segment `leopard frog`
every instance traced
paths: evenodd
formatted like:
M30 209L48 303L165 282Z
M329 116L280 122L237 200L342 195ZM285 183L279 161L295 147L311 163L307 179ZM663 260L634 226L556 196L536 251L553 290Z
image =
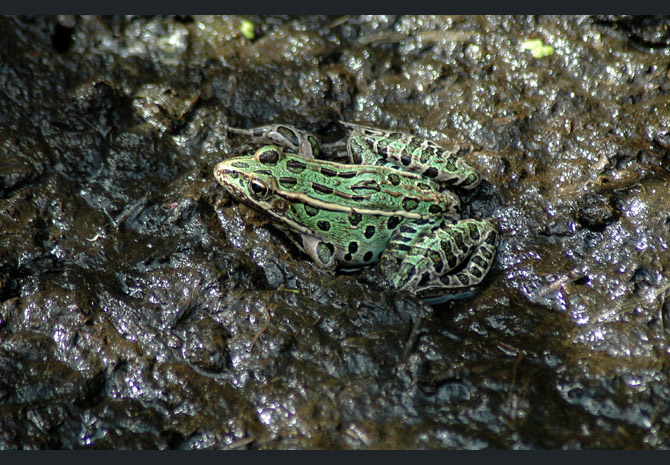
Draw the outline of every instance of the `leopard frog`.
M228 128L233 132L250 136L256 141L271 143L257 149L253 155L230 158L218 164L214 171L215 178L234 198L268 214L276 227L283 231L296 246L310 257L318 267L329 270L355 268L380 262L383 278L393 288L410 292L434 301L445 300L451 295L471 292L483 279L492 265L498 242L498 231L489 220L459 219L460 200L448 187L471 189L481 181L480 174L454 153L429 140L403 133L383 130L342 122L351 131L345 145L350 163L340 163L313 158L321 152L318 140L312 135L288 125L270 125L247 130Z

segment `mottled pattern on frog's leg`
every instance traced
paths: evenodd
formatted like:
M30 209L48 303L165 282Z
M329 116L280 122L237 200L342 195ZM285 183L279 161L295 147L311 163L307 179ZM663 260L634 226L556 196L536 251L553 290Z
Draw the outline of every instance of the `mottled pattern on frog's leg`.
M481 241L473 250L464 267L456 273L448 273L428 282L418 286L415 290L416 293L433 293L441 289L458 290L464 290L471 289L482 282L493 264L499 240L499 235L497 229L489 222L484 220L479 222L484 228L480 231L481 237ZM463 220L466 221L476 221L474 220Z
M380 267L385 280L394 287L399 288L393 284L394 280L401 274L401 270L408 271L407 262L415 260L414 254L417 244L421 242L422 238L433 236L433 232L441 229L450 224L457 223L457 219L439 218L436 220L422 220L409 223L406 222L402 224L394 231L389 240L384 251L380 257Z
M291 125L279 124L273 125L266 125L248 129L243 129L231 127L227 127L228 132L245 135L250 137L256 142L277 144L307 159L313 159L320 154L320 144L317 138L309 132L301 130Z
M340 122L352 131L347 141L347 153L351 164L376 165L393 167L400 170L414 172L431 179L445 187L456 186L466 189L471 189L477 186L481 181L481 176L476 169L458 155L458 150L456 145L448 149L431 140L398 131L382 130L349 123Z
M478 284L483 280L493 263L498 243L498 232L494 225L486 220L467 219L439 228L433 228L430 234L423 235L406 253L404 258L395 266L396 270L392 276L383 271L390 285L397 289L419 293L438 290L456 291L469 288ZM426 270L421 274L415 270ZM451 273L455 269L459 269L456 273Z
M305 234L301 235L302 248L310 257L316 265L323 269L330 270L335 270L337 263L335 256L335 249L334 245L312 236Z

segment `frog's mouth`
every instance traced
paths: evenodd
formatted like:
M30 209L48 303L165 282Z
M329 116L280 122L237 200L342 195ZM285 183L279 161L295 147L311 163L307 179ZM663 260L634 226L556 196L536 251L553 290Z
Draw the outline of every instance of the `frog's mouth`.
M229 161L223 161L216 165L213 173L216 180L223 188L236 198L239 198L241 194L241 185L237 184L244 181L238 170L231 166L230 167Z

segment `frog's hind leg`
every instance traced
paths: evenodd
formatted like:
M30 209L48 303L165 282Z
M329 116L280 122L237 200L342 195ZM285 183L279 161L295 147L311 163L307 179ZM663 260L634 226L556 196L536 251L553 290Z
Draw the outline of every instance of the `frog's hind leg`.
M402 227L412 229L411 225L401 226L391 239L381 259L382 273L391 286L400 290L405 290L419 294L432 293L436 291L459 292L469 290L483 280L493 263L498 243L498 232L494 225L486 220L467 219L458 221L447 220L432 224L428 230L415 235L410 231L402 232Z
M309 132L301 130L291 125L277 124L273 125L266 125L248 129L243 129L231 127L225 128L230 132L251 137L255 142L276 144L286 148L295 153L299 154L303 157L309 159L313 159L320 154L320 144L317 138Z

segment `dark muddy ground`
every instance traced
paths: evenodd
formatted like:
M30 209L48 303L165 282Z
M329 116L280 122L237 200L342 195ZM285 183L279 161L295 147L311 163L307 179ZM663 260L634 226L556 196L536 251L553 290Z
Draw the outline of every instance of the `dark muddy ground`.
M256 36L252 41L241 34L242 17L110 17L0 18L0 448L670 448L670 128L670 22L667 18L583 17L252 17ZM480 169L487 182L462 198L466 217L496 219L502 236L496 266L476 297L433 306L383 287L377 267L346 275L322 273L259 213L230 200L211 175L214 164L243 150L244 139L226 134L225 125L248 127L270 122L292 123L332 142L343 135L337 119L410 132L467 148L466 158ZM539 59L522 46L528 39L540 39L555 51Z

